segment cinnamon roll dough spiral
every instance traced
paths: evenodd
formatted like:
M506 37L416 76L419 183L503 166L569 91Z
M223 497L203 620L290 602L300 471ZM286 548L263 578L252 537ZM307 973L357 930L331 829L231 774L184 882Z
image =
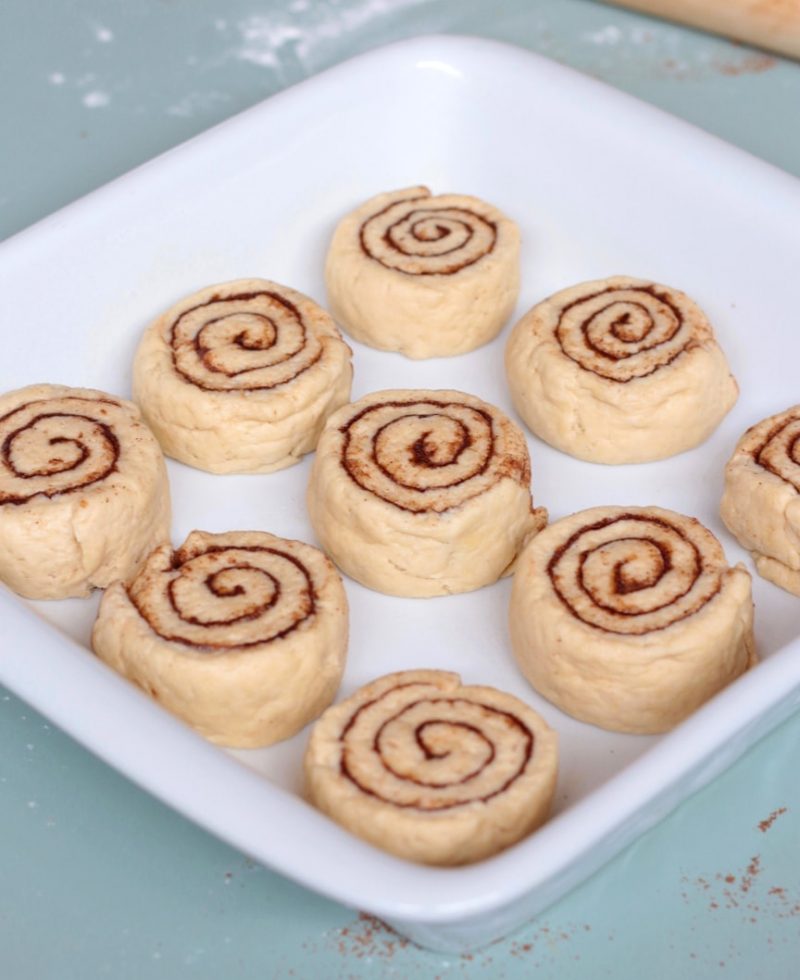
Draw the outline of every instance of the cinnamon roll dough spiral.
M559 292L532 308L513 328L506 350L506 370L514 405L531 430L550 445L580 459L611 464L642 462L669 457L698 445L712 433L736 401L739 390L706 316L683 292L641 279L620 276L586 283Z
M771 416L747 430L739 441L725 469L725 489L721 504L721 515L724 522L740 543L751 552L758 572L766 579L795 594L800 596L800 404L781 413Z
M339 686L345 662L348 636L348 607L342 582L332 563L315 547L262 532L231 532L215 534L194 530L175 553L168 544L153 551L139 575L127 586L116 582L104 593L91 639L97 655L213 742L232 747L264 746L292 736L330 704Z
M347 575L376 591L405 596L435 596L473 590L497 580L509 567L525 540L546 523L546 510L532 510L529 455L522 431L497 408L461 391L399 390L375 392L333 414L322 434L311 470L307 499L309 518L324 549Z
M462 686L459 675L438 670L415 670L386 675L363 687L345 701L328 709L313 727L304 761L309 797L316 806L353 833L400 857L428 864L454 865L477 861L506 848L534 830L547 818L556 782L558 761L557 736L534 710L511 695L489 687Z
M351 352L328 314L309 298L292 289L261 279L244 279L211 286L183 299L157 318L145 332L134 361L133 395L167 455L197 468L216 473L270 472L296 463L301 456L313 450L327 415L348 400L352 375Z
M335 318L352 337L375 348L399 352L416 359L459 354L472 350L495 337L513 311L519 291L519 232L515 223L496 208L474 197L452 194L432 196L428 188L419 186L374 196L343 219L335 230L326 259L325 274L330 308Z
M539 534L520 556L512 589L510 624L512 648L524 674L536 690L570 715L610 730L635 733L654 733L669 730L755 662L750 574L741 566L729 567L718 539L695 519L655 507L597 507L556 522Z
M149 550L169 538L170 492L162 451L133 404L98 390L39 383L0 396L0 579L16 592L28 598L49 599L86 596L94 588L103 588L113 581L133 575Z

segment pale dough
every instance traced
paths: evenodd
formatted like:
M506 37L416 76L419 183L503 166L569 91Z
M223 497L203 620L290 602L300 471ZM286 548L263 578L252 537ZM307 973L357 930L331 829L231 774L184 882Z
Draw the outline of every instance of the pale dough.
M353 696L326 711L312 729L304 762L309 798L323 812L355 834L377 846L408 860L437 865L458 865L483 859L513 844L539 826L547 818L557 778L558 756L556 735L533 709L509 694L485 686L462 686L459 675L438 670L413 670L387 675L359 689Z
M800 404L766 419L747 430L739 441L725 469L725 489L721 504L722 519L741 544L752 553L757 570L763 577L796 595L800 595Z
M270 472L296 463L301 456L313 450L327 415L348 401L352 376L351 352L329 315L309 298L292 289L261 279L244 279L211 286L185 298L157 318L145 332L134 360L133 395L167 455L197 468L216 473Z
M215 535L194 530L176 553L168 544L153 551L140 574L131 584L115 583L104 594L92 635L93 648L99 657L213 742L233 747L261 747L292 736L330 704L338 688L345 663L348 638L348 606L342 582L331 562L316 547L261 532L229 532Z
M399 352L416 359L454 355L470 351L494 338L512 314L519 293L519 231L515 223L496 208L474 197L452 194L432 196L428 188L419 186L381 194L367 201L343 219L336 228L326 257L325 274L330 308L335 318L352 337L375 348Z
M756 662L750 576L742 566L728 567L719 541L695 519L655 507L597 507L557 521L540 533L519 557L510 606L510 634L514 653L525 676L536 690L570 715L610 730L634 733L655 733L669 730Z
M101 391L41 383L0 395L0 581L27 598L52 599L87 596L91 590L133 575L148 552L169 537L170 495L164 457L156 440L142 420L136 405Z
M333 414L323 432L311 470L307 499L310 521L323 548L348 575L370 588L393 595L432 596L470 591L497 580L508 569L525 541L546 523L546 510L532 510L529 455L522 431L497 408L461 391L399 390L375 392Z
M683 293L673 288L628 276L588 282L559 292L532 308L513 328L506 350L506 370L514 405L532 432L554 447L580 459L611 464L642 462L669 457L698 445L710 435L737 400L738 388L705 314Z

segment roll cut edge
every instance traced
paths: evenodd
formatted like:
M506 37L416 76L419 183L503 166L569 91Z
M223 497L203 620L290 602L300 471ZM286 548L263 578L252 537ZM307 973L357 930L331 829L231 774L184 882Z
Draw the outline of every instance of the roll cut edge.
M175 553L168 544L153 551L139 575L130 583L115 582L103 596L91 639L96 655L214 743L236 748L267 746L293 735L331 703L339 686L345 662L348 637L348 606L342 582L332 563L314 546L261 532L226 532L219 535L195 530Z
M728 566L720 542L698 520L656 507L597 507L554 522L531 542L519 558L510 604L510 634L513 651L524 675L538 692L571 716L612 731L646 734L669 730L756 662L750 575L742 565Z
M145 331L134 359L133 396L168 456L211 473L267 473L293 465L314 449L327 416L349 399L352 376L351 352L328 313L310 298L290 288L264 279L243 279L209 286L179 301L157 318Z
M767 580L800 597L800 404L754 424L743 434L725 468L725 487L720 509L722 520L741 545L750 551L758 573Z
M530 460L522 431L497 408L470 394L449 390L398 389L375 392L339 410L327 421L312 466L307 494L308 515L322 547L345 573L368 587L388 594L424 597L467 592L491 583L507 572L524 543L546 523L546 510L532 508Z
M0 395L0 579L21 596L36 599L79 598L135 573L154 546L168 540L171 512L168 478L162 451L134 404L102 391L41 383Z
M437 865L457 865L484 859L516 842L540 826L548 816L557 779L558 754L557 736L534 710L512 695L484 686L465 686L457 674L438 670L410 670L387 675L364 686L346 700L328 709L313 727L303 762L310 801L342 826L376 846L408 860Z
M520 236L517 224L495 207L473 196L454 194L433 195L427 187L418 186L380 194L363 203L337 224L326 258L325 275L329 304L334 317L353 338L375 348L398 352L415 359L455 355L471 351L494 338L512 314L519 293L520 279L519 262Z
M579 459L608 464L645 462L666 458L697 446L710 436L738 398L738 387L706 315L687 295L671 287L624 275L587 282L558 292L534 306L512 329L506 349L506 371L515 408L533 433L552 446Z

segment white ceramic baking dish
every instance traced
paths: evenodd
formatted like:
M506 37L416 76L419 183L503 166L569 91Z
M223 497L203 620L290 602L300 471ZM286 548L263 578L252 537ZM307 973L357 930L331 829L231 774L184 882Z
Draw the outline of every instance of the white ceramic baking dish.
M348 62L249 110L66 208L0 246L0 290L3 296L1 390L41 381L91 386L128 396L131 358L142 329L158 311L202 285L247 276L265 276L325 300L320 269L335 220L372 193L415 184L486 197L517 220L524 234L521 312L550 292L585 279L625 273L675 285L693 296L710 316L741 387L740 401L708 444L670 460L642 466L602 467L575 461L530 438L535 499L556 518L595 504L655 503L695 515L720 535L730 558L748 560L721 525L717 513L724 462L744 427L796 402L800 336L793 323L800 188L796 180L704 133L569 69L509 46L469 38L428 37L395 44ZM342 695L385 671L424 666L458 670L467 683L490 683L530 701L561 734L562 763L554 815L546 826L508 852L474 866L447 870L413 866L376 850L335 826L302 800L300 762L307 732L269 750L229 753L212 747L98 662L87 647L97 599L31 604L3 591L0 680L74 737L148 791L266 865L328 896L383 917L422 945L460 952L499 938L557 899L724 768L800 702L800 604L790 596L756 579L756 631L763 662L666 737L617 736L577 723L541 700L521 678L510 652L507 629L508 580L466 596L410 601L378 595L347 581L353 633ZM313 541L303 504L309 461L289 470L263 477L217 477L170 463L176 545L190 529L258 528ZM355 397L380 387L460 387L512 412L502 365L507 330L490 345L458 358L417 362L354 345Z

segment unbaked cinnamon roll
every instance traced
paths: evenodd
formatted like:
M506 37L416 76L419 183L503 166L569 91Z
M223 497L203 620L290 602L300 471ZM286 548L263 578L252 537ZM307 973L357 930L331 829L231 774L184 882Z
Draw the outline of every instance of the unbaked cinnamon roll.
M649 461L671 456L700 444L712 433L736 401L739 392L706 315L683 293L670 287L626 276L584 283L557 293L531 309L513 328L506 350L506 370L515 407L532 432L554 447L580 459L611 464Z
M333 414L321 436L311 473L306 501L312 525L323 547L345 573L372 589L395 595L434 596L473 590L497 580L514 560L523 543L546 523L546 511L532 509L529 456L522 431L497 408L461 391L401 390L375 392Z
M134 364L133 395L167 455L195 467L215 473L269 472L294 464L305 454L312 451L327 416L348 400L352 375L350 351L329 315L313 301L295 290L261 279L244 279L208 287L180 301L155 320L143 335Z
M534 710L507 693L483 686L462 686L459 675L437 670L415 670L387 675L361 688L353 696L326 711L312 729L304 764L310 800L322 811L357 835L400 857L428 864L453 865L477 861L510 846L539 826L548 815L557 777L557 736Z
M454 355L469 351L494 338L513 311L519 291L519 232L516 224L494 207L474 197L451 194L432 196L428 188L419 186L377 195L346 216L337 226L327 255L325 271L329 302L334 316L351 336L371 346L417 358Z
M758 572L766 579L795 594L800 596L800 404L766 419L747 430L739 441L725 469L725 489L721 504L722 519L741 544L751 552Z
M169 537L170 493L162 451L133 404L98 390L39 384L0 395L0 580L27 598L48 599L85 596L92 590L131 576L151 549Z
M132 583L114 583L103 596L92 636L93 648L99 657L213 742L233 747L262 747L292 736L330 704L338 688L345 663L348 634L348 608L342 582L331 562L315 547L262 532L229 532L216 535L195 530L175 553L168 544L155 550Z
M655 507L597 507L556 522L543 531L520 556L512 589L510 624L512 646L523 673L537 691L572 716L610 730L635 733L656 733L670 729L755 662L751 577L741 565L729 568L719 541L695 519Z

